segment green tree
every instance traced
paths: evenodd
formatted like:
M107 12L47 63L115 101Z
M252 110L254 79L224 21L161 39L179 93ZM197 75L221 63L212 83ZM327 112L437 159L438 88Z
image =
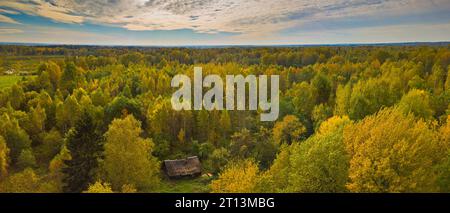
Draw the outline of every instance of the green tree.
M88 113L84 112L74 128L68 134L66 145L72 159L64 161L66 167L62 169L63 174L65 175L63 180L64 184L63 190L66 192L81 192L87 188L89 184L93 182L95 177L95 173L98 166L98 159L102 156L103 146L102 139L91 117Z
M24 149L26 150L22 150L21 154L19 156L18 161L16 165L18 168L23 169L30 167L32 168L36 167L36 160L34 155L31 149Z
M375 113L383 107L387 107L391 106L396 102L400 92L393 88L389 81L385 79L370 79L366 81L359 81L353 88L349 103L351 107L349 110L349 114L350 118L355 119L361 119L368 115Z
M51 82L50 77L47 71L43 71L36 79L36 86L43 89L43 90L52 91L53 91L53 86Z
M24 170L24 171L13 174L6 179L1 185L0 189L2 192L17 193L32 193L45 192L44 186L42 185L42 181L40 176L35 173L33 169L29 168L28 168Z
M441 143L447 145L446 147L442 147L443 151L447 150L447 155L445 159L437 167L439 175L438 176L437 182L440 188L440 191L443 192L449 193L450 191L450 115L449 117L448 115L446 124L445 124L441 127L439 131L440 135L440 139Z
M119 96L115 98L105 107L105 112L106 120L109 122L116 118L120 118L125 114L131 114L135 117L137 118L141 118L141 114L140 107L139 103L134 99L131 99L123 96Z
M24 123L24 128L31 137L32 141L40 141L40 135L45 129L46 119L46 115L45 110L39 103L36 108L31 108L27 116L27 121L28 122Z
M225 139L227 138L231 131L231 120L229 114L227 110L223 110L220 115L220 119L219 123L220 127L219 130L220 128L222 138Z
M132 184L141 190L152 190L158 187L160 179L159 174L160 170L159 163L156 158L151 155L154 145L151 139L146 139L139 137L142 132L140 122L135 119L132 115L129 115L123 119L115 119L110 125L108 130L105 134L106 141L105 144L105 158L103 164L103 168L106 173L107 180L112 184L112 188L118 190L125 184Z
M260 179L257 183L256 190L262 192L272 192L270 193L278 192L276 193L284 192L288 192L289 182L289 176L291 173L291 166L290 157L292 154L292 147L298 145L296 142L295 144L289 145L285 144L281 146L280 151L277 155L273 163L268 170L260 175Z
M446 90L450 90L450 64L447 68L447 76L445 82L444 89Z
M278 121L275 125L272 131L273 133L273 137L275 142L279 144L285 143L290 144L297 141L300 141L305 138L306 129L296 116L292 115L288 115L284 117L282 121Z
M431 119L434 114L434 112L432 108L431 107L430 99L430 95L427 91L413 89L403 96L398 105L399 109L404 111L402 112L407 113L412 113L416 116L426 119Z
M42 141L42 144L40 144L34 149L36 154L36 159L40 162L50 162L60 151L63 145L63 141L64 139L61 135L56 129L53 129L48 132L44 133Z
M64 132L65 132L76 125L75 124L80 117L81 113L81 107L76 98L72 95L67 97L64 103L58 103L56 107L56 116L57 126Z
M288 96L291 97L296 113L300 115L305 117L309 117L312 111L316 101L316 93L313 87L306 82L302 82L300 83L294 84L294 85L287 93Z
M25 101L25 94L23 88L18 84L16 84L11 87L10 97L9 99L12 107L17 110L17 109L21 109L21 108Z
M336 96L336 104L334 112L335 115L343 116L348 114L350 108L350 104L349 104L352 91L351 85L349 83L344 86L340 85L337 87Z
M8 114L3 114L0 118L1 121L0 126L0 135L2 135L5 140L10 151L10 159L12 164L15 164L22 150L29 149L31 148L31 141L28 135L19 125L18 121L14 118L11 118Z
M210 155L207 162L207 165L209 165L211 172L216 173L220 172L221 169L227 164L230 159L230 151L227 149L222 147L220 148L214 149Z
M59 88L60 83L62 75L62 73L60 67L55 63L51 61L49 62L48 63L48 67L47 71L49 75L49 77L54 89L57 90L55 89Z
M325 103L327 102L329 97L330 97L331 87L331 83L327 76L321 73L319 73L315 75L311 82L311 86L316 90L317 97L316 95L316 103Z
M261 180L258 185L258 189L264 192L345 192L348 174L349 160L343 141L343 128L351 122L347 117L333 117L322 123L322 124L315 134L302 143L294 143L289 146L283 147L269 170L262 174Z
M59 153L50 161L48 168L49 173L48 175L48 179L52 181L55 185L56 191L60 192L63 191L63 181L65 174L64 176L63 169L67 167L64 163L64 162L71 159L71 157L69 151L65 145L61 148L61 149Z
M434 192L439 190L436 183L437 173L435 166L444 159L447 152L443 147L448 147L448 143L439 140L435 130L428 127L427 123L421 120L416 120L413 115L406 115L397 108L389 108L381 111L374 115L366 117L365 119L355 124L348 125L344 130L344 141L346 149L350 156L349 179L347 187L351 192Z
M247 129L246 130L245 128L238 132L235 132L231 137L231 139L229 147L230 152L232 157L243 158L249 158L256 144L256 139L252 133Z
M323 122L332 116L332 110L328 105L324 104L318 104L320 105L316 105L313 110L312 113L311 117L314 124L314 129L315 129L319 128L322 122Z
M290 161L291 169L291 174L289 174L289 185L286 191L297 192L346 192L345 185L347 182L349 162L349 158L346 152L343 142L343 135L342 131L345 125L349 124L350 120L346 117L333 117L323 123L319 129L317 134L311 137L303 143L298 146L294 146L291 152L296 154L291 155Z
M77 69L76 65L72 62L68 62L70 63L67 63L62 74L61 79L61 86L62 90L66 90L68 93L72 93L72 91L76 88L77 84L78 76Z
M435 64L432 68L432 72L430 76L429 75L428 83L431 89L432 87L435 94L440 94L444 90L446 75L447 74L440 64Z
M273 139L271 130L263 127L260 127L259 131L255 134L256 140L257 141L253 150L252 151L252 155L254 159L258 162L261 168L266 169L270 166L275 158L278 151L279 146L280 145L273 140Z

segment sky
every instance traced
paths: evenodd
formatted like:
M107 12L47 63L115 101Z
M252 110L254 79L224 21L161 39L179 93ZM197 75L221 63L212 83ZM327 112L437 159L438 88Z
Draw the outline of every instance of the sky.
M0 0L0 42L42 43L57 44L176 46L203 45L282 45L364 43L421 42L450 41L450 0L279 0Z

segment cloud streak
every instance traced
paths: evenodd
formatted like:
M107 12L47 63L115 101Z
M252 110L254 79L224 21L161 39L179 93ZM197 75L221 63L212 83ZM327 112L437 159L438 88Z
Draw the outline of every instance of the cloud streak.
M446 0L434 0L430 1L412 0L339 0L335 1L327 0L312 1L308 0L249 0L245 1L237 0L99 0L38 0L20 1L4 0L0 2L0 7L8 8L28 14L46 17L58 22L69 23L80 23L89 22L99 24L110 24L132 30L162 30L191 29L198 32L206 32L210 33L219 32L245 33L274 32L282 29L301 25L302 23L362 15L368 16L385 15L397 15L403 13L411 13L430 10L438 8L450 9L450 2Z
M23 31L18 29L10 28L0 28L0 34L13 34L22 33Z
M0 14L0 22L3 23L17 24L21 24L20 23L11 18L8 17Z
M372 24L383 26L383 20L393 20L397 17L408 16L418 17L438 11L450 12L450 1L445 0L319 0L182 0L1 0L0 5L0 22L11 24L20 24L13 17L18 14L24 14L46 18L58 23L74 24L78 25L89 24L118 27L129 31L180 30L191 30L196 33L204 33L208 34L227 33L233 34L232 38L240 41L253 40L262 41L279 37L286 31L295 32L300 35L309 27L318 28L342 19L345 24L348 20L373 19ZM354 32L349 28L356 27L344 24L338 28L344 31ZM369 26L355 26L362 29ZM396 25L393 21L390 25ZM291 33L287 36L296 35ZM329 32L329 29L322 29Z
M19 12L31 15L39 16L51 19L58 22L69 23L83 23L85 20L83 16L79 15L73 15L79 13L68 8L61 7L46 1L38 0L21 1L11 0L2 0L0 3L0 7L8 8ZM6 11L11 11L10 9Z

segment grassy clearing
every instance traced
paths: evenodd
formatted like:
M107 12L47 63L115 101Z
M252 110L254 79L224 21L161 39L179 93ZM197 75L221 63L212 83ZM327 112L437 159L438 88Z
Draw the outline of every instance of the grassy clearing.
M11 76L7 75L9 76L0 76L0 89L6 88L11 86L18 82L19 81L24 77L22 76Z
M64 56L0 56L0 74L3 71L11 69L18 70L32 74L36 72L39 65L44 62L51 60L56 62L64 60Z
M194 179L190 179L168 180L163 180L162 185L162 186L159 192L166 193L194 193L209 192L210 190L209 185L211 181L211 178L202 176Z

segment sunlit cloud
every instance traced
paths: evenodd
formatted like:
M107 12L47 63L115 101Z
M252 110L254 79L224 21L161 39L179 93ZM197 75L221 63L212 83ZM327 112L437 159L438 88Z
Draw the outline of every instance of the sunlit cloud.
M13 15L19 14L19 12L10 10L2 9L0 7L0 13L9 14L15 14Z
M58 22L69 23L81 23L84 21L84 17L79 15L72 15L78 12L71 11L69 8L60 7L48 2L40 0L20 1L12 0L14 1L8 0L2 0L0 3L0 7L10 8L21 12L27 14L40 16L51 19Z
M18 22L13 19L6 16L0 14L0 22L3 23L18 24L20 23Z
M18 29L10 28L0 28L0 34L13 34L22 33L23 31Z
M437 12L441 14L450 13L450 1L446 0L318 0L223 0L1 0L0 5L0 22L12 24L20 23L14 18L18 14L25 14L33 16L46 18L56 23L79 25L89 24L120 28L129 31L159 31L188 30L200 34L207 34L230 33L227 42L232 43L239 42L246 43L250 41L254 43L296 38L294 36L312 33L320 34L323 32L332 30L326 28L310 32L306 32L309 26L321 27L337 20L342 20L343 25L337 25L341 31L354 32L362 35L357 29L382 27L388 25L403 25L412 23L394 23L397 17L410 17L417 18L409 22L422 22L419 17L428 15ZM375 26L350 25L349 21L369 19L375 20L371 24ZM448 18L442 22L449 22Z
M352 1L344 0L333 1L329 0L314 1L306 0L249 0L245 1L237 0L129 0L55 0L45 1L41 0L21 1L4 0L0 2L0 7L6 7L26 13L45 17L59 22L74 23L92 22L102 24L113 24L131 30L161 30L190 29L200 32L224 32L253 33L263 31L269 32L292 26L292 22L299 24L303 22L323 20L362 15L384 15L404 13L410 13L444 7L450 8L450 4L448 0L423 1L419 0L356 0Z
M114 41L120 40L120 38L106 35L65 29L61 29L52 27L27 27L26 29L0 28L0 41L5 42L17 42L17 38L19 38L21 42L36 43L42 43L65 44L107 44ZM51 41L47 40L51 37Z

